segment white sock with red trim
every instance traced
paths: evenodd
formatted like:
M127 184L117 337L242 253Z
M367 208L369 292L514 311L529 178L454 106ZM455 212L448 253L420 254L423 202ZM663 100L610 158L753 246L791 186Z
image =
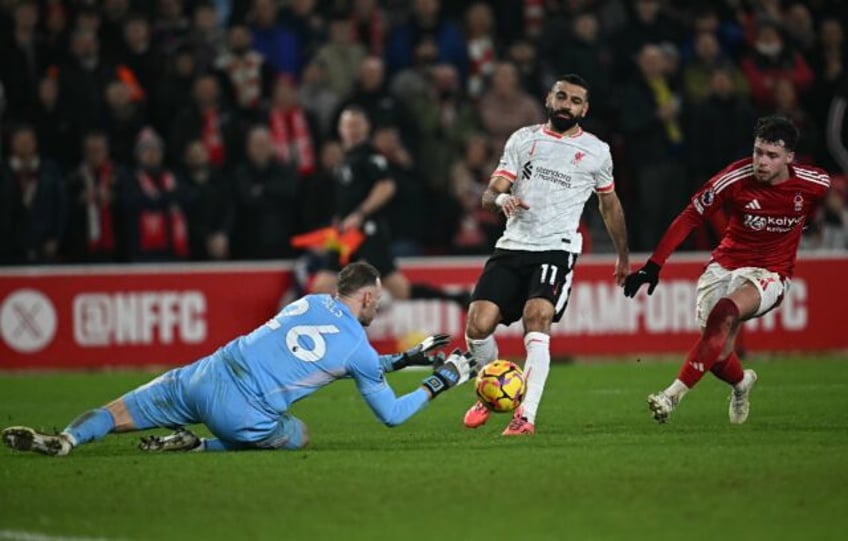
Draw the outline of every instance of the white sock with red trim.
M545 383L549 373L550 363L550 352L549 348L550 336L540 332L529 332L523 337L527 354L524 370L526 381L526 393L523 403L523 416L531 423L535 423L535 418L544 389Z

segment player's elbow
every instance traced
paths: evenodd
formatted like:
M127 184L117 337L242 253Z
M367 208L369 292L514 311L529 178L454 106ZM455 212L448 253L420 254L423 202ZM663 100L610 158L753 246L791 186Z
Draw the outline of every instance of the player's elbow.
M378 415L379 420L386 426L390 428L396 427L403 423L405 419L399 412L393 411L388 411L386 412L379 412Z

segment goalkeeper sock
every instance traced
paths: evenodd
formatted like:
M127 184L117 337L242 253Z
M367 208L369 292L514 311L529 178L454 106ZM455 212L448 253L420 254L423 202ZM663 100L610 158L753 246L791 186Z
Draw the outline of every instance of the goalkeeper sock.
M706 371L711 370L724 346L730 331L739 319L739 309L731 299L721 298L710 313L701 336L690 351L677 377L690 389L699 381Z
M99 408L84 413L71 422L62 432L69 436L74 446L103 438L106 435L115 427L115 422L110 412L103 408Z
M465 340L468 348L477 362L478 369L482 369L482 367L494 361L498 358L498 349L497 342L492 334L482 339L474 339L470 338L466 335Z
M731 385L735 385L742 381L744 374L739 358L735 352L731 352L725 360L721 362L717 362L711 369L711 371L715 376Z
M550 336L540 332L529 332L523 337L527 354L524 370L526 381L526 393L523 403L523 416L531 423L535 423L535 418L549 372L550 362L550 353L549 348Z

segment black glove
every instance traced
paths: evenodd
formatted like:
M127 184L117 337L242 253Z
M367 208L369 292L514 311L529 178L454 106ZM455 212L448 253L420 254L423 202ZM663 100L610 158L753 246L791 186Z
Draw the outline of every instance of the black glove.
M410 366L430 366L434 365L437 358L441 354L444 361L444 357L441 353L434 356L430 356L425 353L430 351L447 345L450 341L450 335L446 334L437 334L429 336L413 347L407 350L396 360L392 362L392 370L398 370Z
M651 296L659 281L659 274L661 266L649 259L642 268L635 272L630 274L625 278L624 289L624 293L626 297L634 297L643 284L649 284L648 293Z
M450 388L461 384L476 376L476 361L469 352L463 353L457 348L448 358L434 366L434 370L433 374L422 381L422 385L428 389L434 399L440 393Z

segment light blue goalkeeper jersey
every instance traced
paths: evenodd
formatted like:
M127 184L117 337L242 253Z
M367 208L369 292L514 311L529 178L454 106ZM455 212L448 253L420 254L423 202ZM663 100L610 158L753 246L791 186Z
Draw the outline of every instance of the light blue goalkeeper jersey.
M200 363L210 363L206 368L228 378L258 408L270 414L280 414L288 410L291 405L339 378L353 377L360 393L380 420L391 426L399 424L424 407L429 401L428 394L422 388L397 398L385 380L383 362L369 342L363 327L346 306L327 294L306 296L288 305L270 320L249 334L235 339Z

